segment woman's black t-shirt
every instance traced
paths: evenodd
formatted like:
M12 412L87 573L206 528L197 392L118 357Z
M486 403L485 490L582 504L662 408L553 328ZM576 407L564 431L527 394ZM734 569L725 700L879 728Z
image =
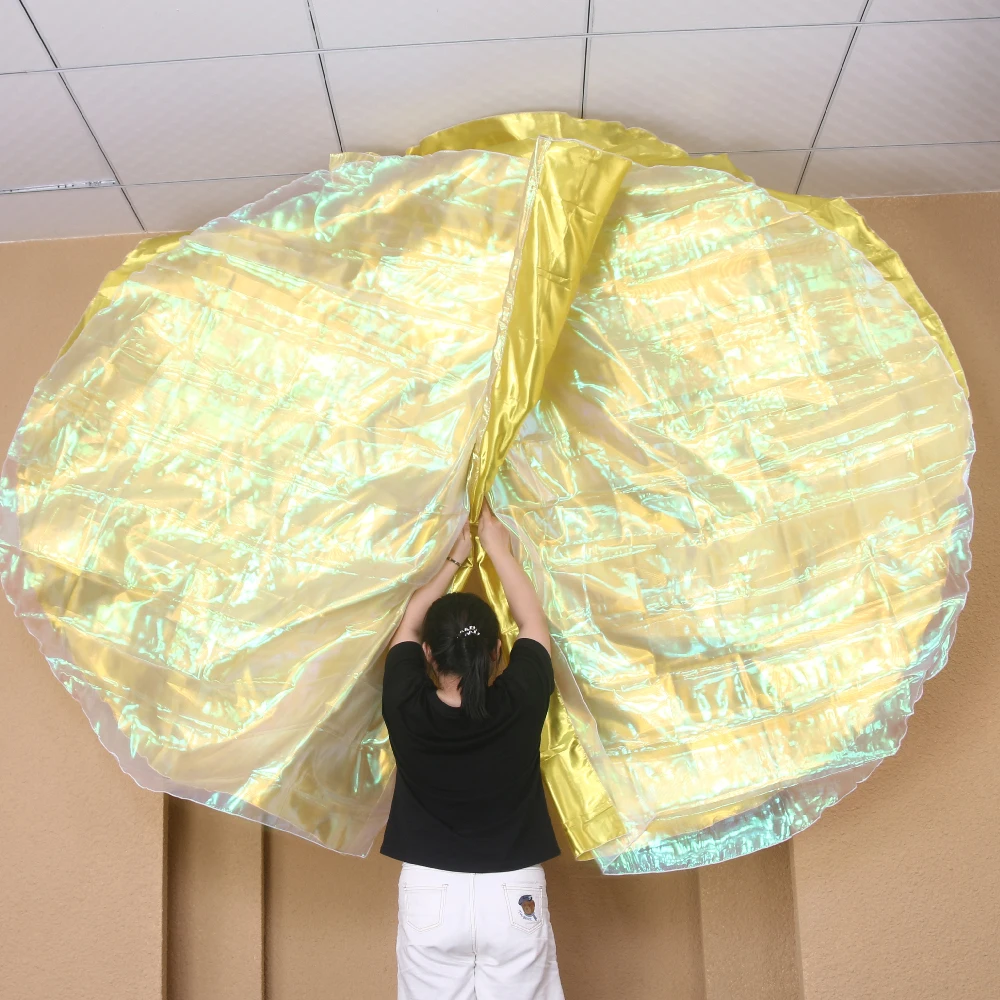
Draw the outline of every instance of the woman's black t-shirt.
M522 637L512 647L508 667L487 690L487 721L471 721L460 709L442 703L426 671L423 649L416 641L396 644L387 655L383 693L383 712L397 765L395 790L380 853L408 863L454 872L503 872L533 866L559 855L542 788L539 755L540 735L554 686L551 658L542 644Z

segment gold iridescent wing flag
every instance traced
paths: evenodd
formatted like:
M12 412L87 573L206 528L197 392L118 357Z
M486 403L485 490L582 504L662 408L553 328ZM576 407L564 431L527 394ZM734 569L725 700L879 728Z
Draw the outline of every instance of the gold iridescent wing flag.
M944 665L966 589L972 514L966 479L974 445L962 371L940 322L898 259L846 203L764 192L722 157L692 157L640 130L553 114L520 114L475 122L433 135L403 158L353 154L187 236L146 241L107 281L53 369L39 384L11 447L0 487L0 550L4 589L105 744L139 783L258 820L348 853L365 854L383 822L393 764L378 709L381 654L410 592L441 564L461 520L487 496L512 529L551 619L558 686L540 748L548 787L577 854L596 857L606 872L660 871L718 861L773 844L806 827L898 747L923 682ZM514 627L488 559L476 551L483 586L511 639Z

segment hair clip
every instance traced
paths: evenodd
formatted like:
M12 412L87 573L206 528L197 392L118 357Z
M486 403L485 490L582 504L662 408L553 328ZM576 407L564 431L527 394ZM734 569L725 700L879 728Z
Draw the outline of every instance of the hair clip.
M458 634L460 637L476 635L477 636L481 635L478 629L475 625L468 625L460 630Z

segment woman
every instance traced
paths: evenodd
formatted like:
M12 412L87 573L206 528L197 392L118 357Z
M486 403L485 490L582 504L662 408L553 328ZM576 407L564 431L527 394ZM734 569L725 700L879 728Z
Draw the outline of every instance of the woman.
M563 1000L541 863L559 854L542 788L538 744L554 685L547 623L532 583L511 552L508 531L485 505L479 521L479 537L500 579L519 632L506 669L498 677L501 648L498 619L486 603L472 594L447 593L453 577L472 550L468 524L440 572L411 597L386 659L382 708L397 766L395 790L381 853L404 862L400 882L397 948L399 1000Z

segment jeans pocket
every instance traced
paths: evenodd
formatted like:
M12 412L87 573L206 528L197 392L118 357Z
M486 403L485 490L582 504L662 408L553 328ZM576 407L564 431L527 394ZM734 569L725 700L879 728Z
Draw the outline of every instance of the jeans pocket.
M447 886L430 886L410 885L403 887L401 904L405 923L415 930L424 931L439 927L443 920Z
M503 889L506 899L508 914L512 926L525 933L535 933L547 918L546 891L544 884L504 884Z

